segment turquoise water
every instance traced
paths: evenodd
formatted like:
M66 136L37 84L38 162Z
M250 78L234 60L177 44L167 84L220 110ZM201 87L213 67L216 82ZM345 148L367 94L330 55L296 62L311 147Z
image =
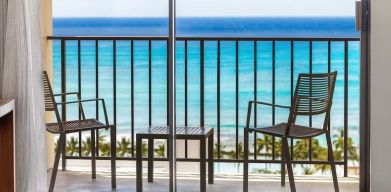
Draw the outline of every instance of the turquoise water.
M356 37L354 30L354 18L295 18L239 19L233 20L221 19L184 19L178 23L178 35L197 36L245 36L305 36ZM162 35L167 24L161 19L79 19L54 19L54 35ZM235 130L235 42L225 41L221 43L221 140L229 147L234 147ZM119 136L131 136L131 100L130 41L117 41L117 78L117 130ZM148 125L148 41L135 41L134 49L135 131L140 130ZM152 46L152 125L157 126L166 124L166 43L162 41L153 41ZM245 41L239 43L239 140L243 140L241 128L244 126L248 100L252 100L254 91L254 43ZM358 144L359 102L359 42L348 42L348 68L349 101L348 105L349 135ZM217 41L206 41L205 46L205 124L213 127L217 126ZM200 42L192 41L188 43L188 115L189 125L199 125L200 114ZM331 42L331 69L338 71L338 77L331 117L333 133L337 134L343 128L344 112L344 44L340 42ZM99 41L99 97L104 98L107 104L110 122L113 123L113 41ZM276 103L283 105L290 105L290 79L291 63L290 42L278 42L276 44ZM257 42L257 86L258 101L272 102L272 43L267 41ZM81 67L82 99L95 98L95 41L81 41ZM184 42L178 41L177 46L177 125L184 125ZM77 41L67 41L66 50L66 72L67 91L78 91L78 66ZM309 73L309 42L294 42L294 76L295 82L299 73ZM327 42L313 42L313 73L327 72ZM54 41L53 59L54 63L54 84L56 92L60 92L60 69L61 47L59 41ZM258 108L258 121L260 125L270 125L272 121L271 108ZM276 123L286 121L288 112L283 110L276 110ZM69 120L78 117L77 106L69 106L67 115ZM87 116L95 117L95 103L85 105ZM314 117L313 125L320 127L323 119ZM303 124L308 124L308 118L297 121ZM234 22L241 23L239 27Z

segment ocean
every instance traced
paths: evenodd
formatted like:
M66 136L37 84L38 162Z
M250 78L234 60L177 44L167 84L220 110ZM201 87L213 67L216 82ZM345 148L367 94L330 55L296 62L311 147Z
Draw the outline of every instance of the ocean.
M355 31L355 22L353 17L332 17L328 18L316 17L267 18L179 18L177 24L177 36L248 37L359 37L359 33ZM53 18L53 36L168 36L168 20L165 18ZM229 147L233 147L236 129L235 122L235 41L222 41L221 46L221 140ZM117 78L117 137L131 137L131 96L130 41L117 41ZM166 43L162 41L152 41L152 126L166 125ZM134 41L135 117L135 131L145 128L148 124L148 41ZM253 100L254 86L254 42L240 41L239 49L239 141L243 141L243 132L248 100ZM360 51L359 42L348 42L348 49L348 104L349 136L358 145L359 105L359 67ZM212 127L217 127L217 41L206 41L205 49L205 124ZM188 41L188 125L198 125L200 117L200 41ZM344 124L344 42L331 42L331 69L338 71L338 77L331 117L331 125L334 135L338 135ZM99 41L99 97L106 100L110 120L113 124L113 41ZM291 63L290 42L276 41L276 104L290 105L290 79ZM258 41L257 46L257 87L258 101L272 102L272 41ZM82 99L95 98L95 41L81 41L81 73ZM184 125L184 41L177 41L177 80L177 125ZM77 41L66 41L66 70L67 91L78 91L78 67ZM295 81L299 73L309 72L309 42L294 42L294 77ZM327 42L314 42L312 51L313 73L327 72ZM60 93L61 55L60 41L55 40L53 47L54 86L55 92ZM260 126L272 124L271 109L263 108L259 110L258 121ZM276 123L286 121L288 112L283 110L276 110ZM78 118L77 106L69 106L67 114L67 119ZM95 105L93 103L85 105L87 116L95 117ZM314 116L314 125L319 127L322 120ZM300 123L307 125L309 119L299 119ZM99 118L103 118L102 111ZM321 143L325 144L322 137Z

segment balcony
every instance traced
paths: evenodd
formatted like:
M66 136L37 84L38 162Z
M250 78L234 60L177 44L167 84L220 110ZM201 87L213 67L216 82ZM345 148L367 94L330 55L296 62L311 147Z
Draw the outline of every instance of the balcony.
M109 166L107 169L97 173L98 175L96 181L92 181L90 177L90 170L82 167L70 167L70 169L65 172L59 172L58 179L55 190L61 192L82 190L91 191L109 191L108 186L110 186L110 179ZM329 176L296 176L295 179L297 189L301 191L310 192L326 192L333 191L332 181ZM256 175L252 174L249 184L250 188L250 191L267 191L273 192L290 191L290 187L281 187L280 182L280 175ZM211 185L207 185L207 191L220 192L231 192L242 191L242 177L239 175L215 175L215 184ZM135 169L119 169L117 179L118 191L136 191L136 182ZM180 174L177 176L178 182L178 191L198 191L199 187L199 176L196 174ZM153 183L144 182L144 191L165 192L169 190L168 182L169 176L167 172L158 172ZM342 177L339 180L340 191L347 192L356 192L359 188L358 178L350 177L346 178ZM127 163L128 166L133 164L131 163Z
M215 128L215 146L214 151L216 184L206 186L212 191L240 191L242 186L243 132L248 100L266 101L276 104L290 105L298 73L314 73L338 71L338 77L330 122L341 191L358 191L358 153L359 55L359 38L274 38L222 37L177 37L177 126L206 125ZM135 134L146 127L167 125L168 117L168 96L167 37L88 37L54 36L47 39L54 41L54 84L55 92L79 92L84 99L97 97L106 99L110 123L117 124L117 171L119 189L135 189ZM104 161L98 162L98 182L90 181L89 163L91 142L96 142L98 160L109 160L110 135L103 130L97 133L96 141L91 141L89 133L76 133L67 138L67 144L64 150L66 155L61 164L71 172L60 173L57 186L57 190L88 189L104 189L110 186L109 167ZM311 140L290 140L298 191L303 188L307 191L328 191L333 190L329 167L319 165L328 159L324 137ZM281 151L281 140L255 133L250 140L250 190L289 191L289 187L281 188L278 175ZM195 141L180 140L178 144L178 186L185 191L198 189L197 175L198 167L194 163L198 157L199 146ZM166 141L155 142L154 150L157 163L155 167L156 182L144 185L146 190L155 191L168 191L168 182ZM275 108L254 110L254 125L267 126L286 120L288 114ZM61 106L62 120L80 119L80 112L76 106ZM103 118L98 103L86 106L86 114L98 118ZM305 119L300 119L300 123L316 126L321 122L316 116ZM146 156L147 143L143 143L143 155ZM62 97L57 101L65 102L67 98Z

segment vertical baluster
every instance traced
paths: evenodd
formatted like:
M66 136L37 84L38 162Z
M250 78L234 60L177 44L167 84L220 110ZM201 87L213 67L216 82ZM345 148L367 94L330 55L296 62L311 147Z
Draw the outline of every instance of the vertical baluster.
M312 74L313 72L313 44L312 40L310 40L309 45L309 73ZM310 161L312 161L312 138L309 138L309 143L308 156ZM310 78L309 96L311 97L312 95L312 78ZM309 126L312 127L312 113L309 117ZM310 99L310 114L312 111L312 102Z
M114 40L113 43L113 117L114 125L117 125L117 47L116 40ZM116 129L113 129L113 134L111 140L114 144L115 147L116 145ZM99 152L99 145L97 145L98 150ZM116 151L116 149L113 150ZM99 141L99 138L98 139Z
M152 125L152 43L150 39L148 42L148 75L149 89L148 94L149 98L148 102L149 106L149 122L148 124L150 128Z
M77 41L78 45L78 91L80 98L77 99L81 99L82 90L81 86L81 44L80 40ZM78 144L78 149L79 157L83 156L82 155L81 144L82 146L82 135L81 131L79 131L78 136L79 137ZM78 110L79 112L79 119L80 121L82 117L81 113L80 102L79 104Z
M188 124L188 44L187 40L185 40L184 45L184 58L185 82L185 117L185 125L187 128ZM188 141L189 140L185 139L185 158L188 158Z
M169 117L170 119L169 114L169 74L170 76L169 67L169 42L168 40L166 41L167 43L166 53L167 51L166 56L167 54L166 63L166 73L167 77L166 75L167 80L166 83L167 83L166 87L166 91L167 95L166 103L167 109L166 107L167 112L166 110L167 118L167 127L169 124Z
M204 42L202 39L200 42L200 123L201 127L203 127L205 122L204 121Z
M61 42L61 92L64 93L66 92L66 40L62 39ZM65 142L63 146L62 153L62 170L65 171L66 167L66 142L66 134L65 137ZM62 121L66 121L66 104L62 104L61 108L62 116L61 114L62 120ZM66 96L64 95L62 95L61 99L63 103L67 102L66 101Z
M132 139L131 143L132 147L132 157L135 157L134 148L135 147L134 142L135 138L134 123L134 42L135 41L131 40L131 60L131 135Z
M167 121L167 126L169 126L170 115L169 112L169 107L170 103L169 98L169 77L170 73L169 69L169 40L167 40L166 47L166 57L167 55L166 62L166 85L166 95L167 93L166 100L166 106L167 106L166 111L167 117L166 115ZM167 157L169 157L169 141L168 139L166 144L167 148Z
M117 143L116 138L117 134L116 132L117 128L115 127L111 127L110 130L110 145L111 149L110 153L111 161L111 178L112 188L116 188L116 163L115 159L117 158L116 152L117 154ZM117 47L116 40L114 40L113 43L113 101L114 125L117 126ZM98 150L99 152L99 145L97 145Z
M66 40L62 39L61 42L61 92L64 93L66 92ZM62 120L65 121L66 119L66 105L64 104L62 104L61 109L62 109L61 113L62 111L61 117L62 115ZM64 95L63 94L61 98L62 102L66 102L66 96Z
M274 105L275 103L275 63L276 65L275 60L276 60L275 57L276 46L275 45L276 43L273 39L272 44L272 104ZM275 160L275 138L273 135L272 140L272 159ZM276 106L272 106L272 125L275 125L275 107Z
M221 59L220 61L221 53L221 44L220 40L218 40L217 49L217 155L219 160L221 157L221 146L220 135L221 133L220 122L221 124L220 119L221 113L220 109L221 105L220 101L221 97L220 92L221 87L220 86L221 80L220 76L221 68Z
M99 41L97 40L95 40L95 89L95 97L98 98L99 98ZM99 119L99 103L100 102L96 101L96 108L95 106L96 112L95 110L96 115L96 119Z
M254 93L253 98L254 96L254 101L257 101L257 42L255 39L254 44L254 70L253 68L254 72ZM256 142L257 138L257 134L258 133L254 132L254 152L254 158L257 159L257 146ZM257 106L255 103L254 108L254 126L256 129L257 125Z
M294 103L293 104L294 87L294 41L292 41L290 42L291 56L291 77L290 81L291 87L291 107ZM291 155L291 159L292 161L294 156L293 152L294 140L292 137L291 140L290 150Z
M95 64L96 62L95 70L96 88L95 98L99 98L99 42L97 39L95 42ZM99 120L99 101L96 101L96 112L95 110L96 115L96 119ZM96 131L96 134L95 141L91 140L91 142L94 142L98 144L94 146L100 146L99 145L98 141L99 139L99 131ZM98 147L96 147L96 155L99 156L99 152ZM92 137L91 138L92 140Z
M239 159L239 122L239 85L239 42L240 41L236 40L236 50L235 48L236 54L236 91L236 96L235 98L236 102L235 107L236 105L236 116L235 114L236 120L236 124L235 122L236 128L236 159Z
M349 51L348 45L348 41L345 41L344 44L344 54L345 52L344 61L344 177L347 177L348 175L348 79L348 69L349 59L349 55L348 51Z

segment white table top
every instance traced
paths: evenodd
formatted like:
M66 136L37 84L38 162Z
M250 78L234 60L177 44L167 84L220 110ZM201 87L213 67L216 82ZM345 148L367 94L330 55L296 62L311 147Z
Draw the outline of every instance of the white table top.
M0 99L0 118L12 111L14 110L15 104L13 99Z

